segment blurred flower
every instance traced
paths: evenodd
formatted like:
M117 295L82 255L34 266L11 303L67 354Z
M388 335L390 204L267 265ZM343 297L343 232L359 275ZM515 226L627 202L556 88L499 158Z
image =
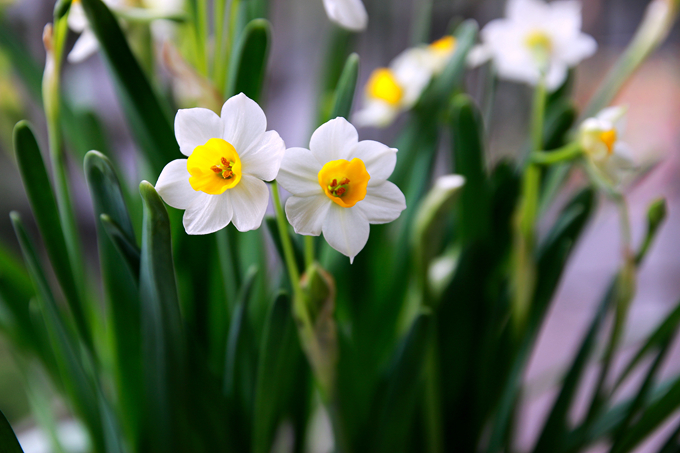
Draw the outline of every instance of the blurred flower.
M96 37L90 26L80 0L73 0L68 17L68 24L70 29L75 32L81 34L77 40L67 58L70 63L78 63L83 61L93 55L98 49L98 42ZM141 2L144 9L148 10L159 17L168 16L175 14L182 9L184 0L142 0ZM106 5L113 11L123 14L132 12L139 9L128 4L129 0L103 0Z
M361 0L323 0L324 7L329 18L333 22L346 29L353 31L361 31L366 28L368 21L368 16L365 8Z
M310 140L310 149L298 148L287 149L277 179L281 186L293 195L286 202L285 210L288 219L297 234L319 236L322 232L329 245L350 258L351 262L366 244L369 234L369 224L389 223L397 218L406 207L404 196L397 186L387 180L395 167L397 150L375 141L359 141L356 129L344 118L339 117L324 124L315 131Z
M181 151L189 159L178 159L171 162L164 168L156 184L156 189L167 204L175 208L186 210L183 221L187 234L207 234L220 230L232 222L240 232L260 228L269 200L268 188L263 181L271 181L277 176L285 150L285 144L276 131L266 131L266 117L259 105L242 93L227 100L222 109L220 118L211 110L200 108L178 110L175 120L175 133Z
M596 117L587 119L580 125L579 143L592 163L608 177L615 182L619 180L622 171L629 170L634 166L630 150L626 143L620 140L624 130L626 107L610 107L600 112Z
M594 54L597 48L597 43L592 37L581 32L581 4L577 1L558 1L547 4L540 0L508 0L505 19L492 20L481 31L482 44L470 53L469 62L473 65L479 65L492 57L500 77L533 85L537 84L544 74L547 88L553 90L559 87L566 79L569 67L575 66L582 60Z
M410 109L416 103L434 75L438 75L444 68L455 50L456 42L454 36L446 36L429 45L411 48L404 51L394 59L389 68L379 68L373 71L366 85L365 92L364 108L356 113L353 119L356 124L361 127L365 126L384 127L390 124L401 111Z

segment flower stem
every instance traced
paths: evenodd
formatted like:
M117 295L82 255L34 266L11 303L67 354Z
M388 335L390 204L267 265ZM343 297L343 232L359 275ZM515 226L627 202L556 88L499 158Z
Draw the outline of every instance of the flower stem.
M304 296L300 284L300 277L295 258L292 243L288 234L288 226L283 209L281 204L277 182L271 183L272 193L276 215L277 224L281 240L284 253L284 257L294 295L295 307L296 313L301 312L307 313L306 309L302 310L298 310L298 304L303 303Z
M523 177L522 188L522 197L515 219L513 281L514 292L512 312L518 334L522 332L532 299L534 290L536 271L533 256L535 241L535 224L537 216L541 173L540 167L529 158ZM546 92L545 81L542 77L536 88L533 106L531 125L532 153L539 152L543 146L543 130L546 100Z
M305 256L305 265L308 267L312 265L315 259L315 251L314 236L304 236Z
M565 146L549 152L543 151L536 151L531 154L531 163L538 165L552 165L569 161L579 157L583 154L583 150L578 142L573 142L566 145Z

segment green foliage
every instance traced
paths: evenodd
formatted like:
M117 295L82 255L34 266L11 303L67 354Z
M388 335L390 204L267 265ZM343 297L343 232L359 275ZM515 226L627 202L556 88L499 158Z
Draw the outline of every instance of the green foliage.
M466 60L479 34L475 21L463 21L455 28L456 49L441 72L433 77L394 140L399 159L391 180L403 190L408 208L394 224L371 226L370 240L351 265L323 241L297 237L282 218L265 217L266 229L241 234L231 225L211 236L187 236L178 210L168 209L152 184L143 180L136 195L119 176L116 160L97 115L73 110L63 99L58 104L60 124L71 158L82 162L96 225L98 265L88 270L86 284L77 277L64 232L74 232L59 214L66 201L57 198L35 135L24 120L13 131L16 159L48 263L17 213L11 215L24 263L0 245L0 332L20 358L39 364L70 411L86 428L93 453L240 452L267 453L287 442L289 451L304 453L317 411L327 415L338 452L474 451L515 452L515 437L526 385L524 375L569 260L596 208L595 186L584 183L562 207L553 204L574 161L538 171L527 158L489 164L486 125L473 97L465 93ZM565 372L554 386L557 396L540 426L533 453L572 453L606 441L614 453L631 452L680 409L680 377L659 378L680 325L680 304L675 307L643 341L617 374L610 365L619 348L615 327L612 331L588 415L571 420L576 399L586 391L584 376L599 359L600 340L609 330L607 318L624 321L637 272L668 215L664 199L650 205L645 238L635 254L627 247L625 259L596 310ZM190 72L216 97L242 93L262 104L272 33L266 0L194 0L180 34L189 40L183 56L194 65ZM144 171L155 179L164 165L179 156L167 108L176 100L160 97L150 65L140 63L132 28L149 26L97 0L81 0L137 144ZM359 75L359 57L350 33L335 29L329 40L316 121L351 116ZM539 91L532 138L545 144L544 156L573 143L577 111L572 99L573 72L561 88L544 98ZM29 91L40 102L41 70L7 28L0 26L0 45L8 54ZM521 324L512 319L517 250L526 251L526 314ZM414 41L425 41L429 31L432 1L419 5ZM0 452L22 452L9 424L0 412ZM619 401L617 391L635 375L643 376L633 393ZM521 215L529 197L541 206L529 221ZM64 21L72 2L64 0L55 5L55 17ZM600 90L595 105L610 97L621 80ZM659 452L677 451L678 427ZM624 68L629 72L639 63L628 51ZM451 179L435 181L432 176L453 173L463 177ZM521 227L534 242L522 244ZM49 416L48 402L35 408ZM535 232L539 222L547 228L544 235ZM436 168L438 162L450 163L450 168ZM224 17L210 17L211 7Z

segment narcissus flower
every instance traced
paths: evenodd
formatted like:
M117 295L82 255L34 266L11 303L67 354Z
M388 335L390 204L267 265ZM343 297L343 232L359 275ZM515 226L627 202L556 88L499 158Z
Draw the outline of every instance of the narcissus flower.
M311 137L310 149L298 148L287 149L277 179L281 186L293 195L286 202L285 210L288 220L297 234L319 236L322 232L329 245L353 260L366 244L369 234L369 224L383 224L395 220L406 207L404 195L397 186L387 180L395 167L397 150L375 141L359 141L356 129L345 118L337 118L320 126Z
M185 210L183 223L187 234L207 234L220 230L232 222L240 232L260 228L269 200L269 191L264 181L271 181L277 176L285 150L285 144L276 131L266 131L266 117L259 105L242 93L227 100L222 109L220 117L210 110L201 108L179 110L175 119L175 134L181 151L189 159L177 159L165 166L156 184L156 189L165 202L172 207Z
M546 3L540 0L509 0L506 9L506 18L493 20L486 25L481 32L482 45L473 50L470 55L470 64L479 64L491 57L495 63L500 77L533 85L537 84L541 78L545 75L547 88L553 90L559 87L567 77L568 68L576 65L582 60L594 54L597 48L597 43L592 37L581 32L581 4L577 1L557 1Z
M329 18L333 22L346 29L353 31L361 31L366 28L368 21L368 16L365 8L361 0L323 0L324 7Z
M84 11L80 0L73 0L71 6L68 18L68 25L70 29L80 35L70 53L68 54L67 59L70 63L78 63L84 61L95 53L99 47L98 41L90 26ZM184 0L144 0L140 2L142 7L152 13L161 17L176 14L182 9ZM136 8L130 5L130 0L102 0L111 10L124 12L133 10Z
M615 183L619 180L622 172L632 169L634 166L630 150L627 144L619 140L624 132L626 108L622 107L610 107L601 111L596 117L587 119L581 124L579 134L579 142L583 150L591 162Z
M429 45L411 48L404 51L394 59L389 68L378 68L372 72L365 89L364 108L356 113L353 119L358 126L365 126L384 127L390 124L401 111L410 109L416 103L434 75L438 75L444 68L455 50L456 42L454 36L446 36Z

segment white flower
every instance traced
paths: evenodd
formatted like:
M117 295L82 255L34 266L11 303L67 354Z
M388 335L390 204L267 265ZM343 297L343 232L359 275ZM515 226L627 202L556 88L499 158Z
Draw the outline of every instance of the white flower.
M368 16L365 8L361 0L323 0L324 7L330 20L344 28L353 31L361 31L366 28L368 21Z
M438 75L444 68L455 50L456 42L454 36L446 36L429 45L410 48L404 51L395 58L388 68L379 68L373 71L366 85L364 104L364 108L356 113L353 119L356 124L361 127L365 126L384 127L390 124L401 111L407 110L414 106L434 75Z
M619 180L621 173L634 167L632 156L628 145L620 140L624 130L626 107L610 107L601 111L596 117L587 119L581 124L579 134L579 143L591 162L607 176L615 182Z
M406 207L404 196L397 186L387 180L395 167L397 150L375 141L359 141L356 129L344 118L339 117L324 124L315 131L310 140L310 149L298 148L287 149L277 179L281 186L293 195L286 202L285 210L288 220L298 234L319 236L322 232L329 245L353 260L366 244L369 234L369 224L389 223L397 218Z
M597 43L592 37L581 32L581 5L579 1L567 0L545 3L541 0L508 0L505 19L497 19L488 23L481 32L482 45L471 52L469 59L470 64L479 64L489 58L493 58L500 77L533 85L537 84L545 73L547 89L553 90L559 87L566 79L568 68L576 65L582 60L594 54L597 48Z
M222 109L221 117L210 110L201 108L179 110L175 119L175 133L181 151L189 159L177 159L166 165L156 183L156 189L167 204L175 208L186 210L182 220L187 234L208 234L219 230L232 222L239 231L256 230L261 224L269 201L269 191L264 181L271 181L276 177L285 151L284 142L275 131L266 131L266 116L258 104L241 93L227 100Z
M81 62L93 55L98 50L99 46L98 41L90 26L80 0L73 0L68 17L68 25L70 29L80 35L67 57L68 61L73 64ZM182 9L184 0L142 0L142 7L160 16L169 15L176 13ZM128 0L102 0L110 9L123 11L128 10L136 9L126 4Z

